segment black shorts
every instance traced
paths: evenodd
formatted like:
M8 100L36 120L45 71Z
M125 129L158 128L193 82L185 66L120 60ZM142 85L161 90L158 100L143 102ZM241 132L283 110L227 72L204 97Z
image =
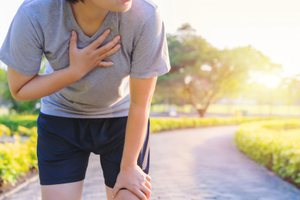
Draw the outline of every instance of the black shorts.
M100 156L100 161L106 186L113 188L120 170L120 166L125 139L126 124L128 116L111 118L71 118L48 115L40 112L37 121L38 136L37 143L37 150L39 179L41 185L48 185L73 182L83 180L85 176L90 154L92 152ZM148 119L148 125L146 137L138 158L138 164L146 174L149 174L150 150L149 142L150 124L150 119Z

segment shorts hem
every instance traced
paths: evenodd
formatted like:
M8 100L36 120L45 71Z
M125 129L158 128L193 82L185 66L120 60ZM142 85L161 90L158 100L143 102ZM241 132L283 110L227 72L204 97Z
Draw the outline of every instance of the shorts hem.
M71 178L67 179L55 180L45 180L41 181L40 179L40 185L52 185L57 184L70 183L84 180L85 178L86 177L82 177L78 178Z

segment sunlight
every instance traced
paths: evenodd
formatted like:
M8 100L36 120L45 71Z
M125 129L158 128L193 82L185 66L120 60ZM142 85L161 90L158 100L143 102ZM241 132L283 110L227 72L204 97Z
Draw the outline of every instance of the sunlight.
M269 74L256 72L251 72L250 75L250 82L258 83L265 86L270 89L274 89L279 87L282 80L282 78L273 74Z
M283 75L287 77L290 76L299 76L300 74L300 65L298 66L291 65L290 67L285 67L283 73ZM298 51L296 50L291 50L294 51ZM294 61L289 61L292 62Z
M233 47L250 45L261 51L266 55L274 62L283 65L285 76L300 74L300 60L298 55L300 43L300 14L299 10L300 4L299 0L274 1L270 0L248 0L244 1L236 0L229 0L225 1L215 0L201 0L197 1L191 0L172 0L172 2L159 0L154 0L160 7L166 23L167 32L175 33L178 27L182 24L187 22L202 36L207 39L210 43L218 48L233 48Z

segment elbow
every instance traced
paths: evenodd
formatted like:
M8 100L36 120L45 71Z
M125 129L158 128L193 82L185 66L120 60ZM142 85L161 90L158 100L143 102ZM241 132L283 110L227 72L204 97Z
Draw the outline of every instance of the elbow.
M22 88L19 88L9 87L10 94L12 98L16 101L30 101L35 99L32 99L32 95L30 95L26 92L23 91Z
M23 99L16 93L11 92L11 94L12 98L16 101L23 101Z
M16 101L31 101L39 99L39 97L35 96L37 95L31 94L20 89L21 90L14 90L10 88L10 93L12 98Z
M21 96L18 92L12 92L11 90L10 94L11 93L12 98L16 101L22 102L20 101L27 101L31 99L27 99L23 97L22 98L22 94Z

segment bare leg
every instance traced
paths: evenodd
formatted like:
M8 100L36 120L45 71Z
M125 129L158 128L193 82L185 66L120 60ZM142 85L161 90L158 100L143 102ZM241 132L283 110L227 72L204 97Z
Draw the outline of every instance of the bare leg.
M84 180L70 183L59 184L51 185L41 185L42 199L43 200L80 200L82 199L83 181Z
M118 192L116 197L114 198L116 199L112 199L112 188L111 188L107 186L106 187L107 200L139 200L139 198L130 191L128 190L123 190L123 189Z

